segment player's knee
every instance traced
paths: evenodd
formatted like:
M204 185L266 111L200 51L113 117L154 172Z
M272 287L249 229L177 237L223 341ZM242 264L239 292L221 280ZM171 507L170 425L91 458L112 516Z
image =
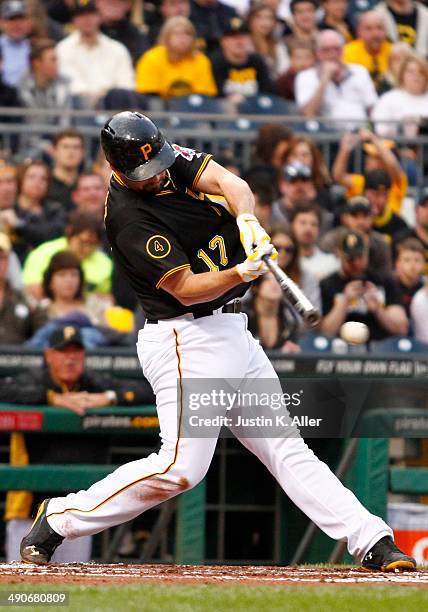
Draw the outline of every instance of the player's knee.
M201 482L205 476L208 470L209 464L205 466L201 462L201 464L194 466L192 470L187 474L187 478L188 484L187 489L191 489Z

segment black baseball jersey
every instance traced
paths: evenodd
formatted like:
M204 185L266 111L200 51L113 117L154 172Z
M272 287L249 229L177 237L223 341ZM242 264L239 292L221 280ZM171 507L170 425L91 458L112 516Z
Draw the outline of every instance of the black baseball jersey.
M166 172L166 180L161 191L157 193L140 192L127 188L113 172L106 203L105 222L107 234L115 260L126 275L136 293L146 317L150 319L169 319L189 312L200 313L219 308L230 300L243 295L248 287L248 283L242 283L215 300L189 306L185 306L162 288L162 284L171 274L189 267L195 274L205 272L228 269L245 260L245 253L240 241L239 232L235 218L221 205L211 200L206 195L195 190L195 186L212 156L173 144L176 160Z

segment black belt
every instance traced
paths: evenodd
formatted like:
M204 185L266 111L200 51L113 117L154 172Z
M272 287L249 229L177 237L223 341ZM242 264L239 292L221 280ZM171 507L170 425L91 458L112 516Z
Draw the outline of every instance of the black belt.
M241 300L237 299L232 302L226 304L220 309L222 313L241 313ZM205 311L200 311L192 313L187 314L192 314L194 319L197 319L208 316L213 315L214 310L209 310ZM157 319L146 319L146 324L156 324L160 321ZM162 320L168 320L167 318Z

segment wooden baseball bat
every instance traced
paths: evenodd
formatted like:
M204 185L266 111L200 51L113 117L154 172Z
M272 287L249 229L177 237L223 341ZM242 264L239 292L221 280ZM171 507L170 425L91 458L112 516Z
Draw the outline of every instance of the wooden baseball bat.
M315 327L319 322L321 317L318 311L293 280L280 268L276 262L271 260L268 254L262 258L280 285L288 301L301 316L305 324L309 327Z

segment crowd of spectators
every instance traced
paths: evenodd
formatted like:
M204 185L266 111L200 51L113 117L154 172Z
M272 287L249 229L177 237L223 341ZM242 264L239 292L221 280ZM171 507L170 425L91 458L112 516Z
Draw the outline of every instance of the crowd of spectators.
M412 138L424 133L424 121L428 116L428 8L417 0L353 3L343 0L157 0L142 2L138 0L2 0L0 7L0 106L30 108L23 121L57 126L53 133L29 133L25 151L2 150L0 166L0 342L46 348L51 332L66 325L78 326L86 348L133 344L141 316L132 290L112 261L103 226L104 203L110 170L101 152L89 150L82 132L67 123L66 109L105 111L120 102L130 106L194 94L221 100L223 112L233 116L246 98L260 94L282 98L304 119L324 117L337 132L338 146L328 166L312 136L294 132L285 122L261 125L255 138L250 166L245 167L228 149L219 161L248 181L256 199L256 215L271 234L283 267L324 314L318 332L334 337L346 319L368 322L373 340L408 334L426 341L419 308L428 299L423 277L428 271L428 191L409 191L419 173L415 147L398 145L393 139L399 134ZM255 286L243 303L250 316L250 326L265 347L290 352L298 351L303 325L291 317L269 275ZM357 155L363 160L360 173L351 172ZM58 117L42 116L45 108L59 111Z

